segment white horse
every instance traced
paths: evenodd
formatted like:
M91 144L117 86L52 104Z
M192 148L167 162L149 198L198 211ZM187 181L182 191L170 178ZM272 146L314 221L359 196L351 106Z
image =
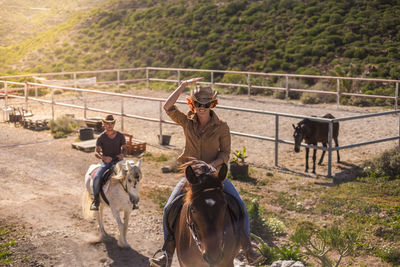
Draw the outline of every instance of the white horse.
M140 168L142 160L140 159L136 164L131 160L123 160L117 163L112 170L109 181L103 186L104 193L109 203L113 216L117 222L120 234L118 244L121 247L129 247L126 237L130 214L133 208L139 201L139 182L142 176ZM93 213L90 211L90 207L93 197L93 183L92 172L100 166L98 163L90 166L85 176L85 181L86 189L84 193L82 205L83 215L86 218L90 218ZM102 196L101 196L99 211L96 212L99 228L102 238L106 238L107 234L104 229L103 222L103 209L107 205ZM121 210L124 212L124 222L122 222L120 215Z

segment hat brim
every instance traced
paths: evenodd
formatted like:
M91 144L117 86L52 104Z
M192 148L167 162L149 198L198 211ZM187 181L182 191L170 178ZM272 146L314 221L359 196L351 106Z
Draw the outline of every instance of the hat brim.
M197 97L193 94L189 97L194 101L199 102L201 104L207 104L207 103L215 101L217 98L217 94L219 93L215 91L214 95L210 98L195 98Z
M107 123L115 123L116 120L115 119L113 120L106 120L102 119L102 122Z

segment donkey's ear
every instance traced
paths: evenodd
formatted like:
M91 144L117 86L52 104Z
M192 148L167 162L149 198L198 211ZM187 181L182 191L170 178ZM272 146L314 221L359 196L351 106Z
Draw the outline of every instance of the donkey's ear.
M195 173L190 165L186 167L185 172L186 179L190 182L189 183L193 184L197 184L199 181L198 177L196 177Z
M224 163L223 163L220 168L218 175L218 178L221 182L225 180L223 179L225 179L227 175L228 169L227 165Z

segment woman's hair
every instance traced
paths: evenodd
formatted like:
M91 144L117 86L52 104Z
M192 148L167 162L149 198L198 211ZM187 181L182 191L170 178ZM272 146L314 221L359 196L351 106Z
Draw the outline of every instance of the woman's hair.
M193 113L195 109L194 102L190 97L188 97L186 98L187 102L187 106L188 104L190 109ZM218 100L216 99L212 101L213 103L210 107L210 108L214 108L218 103Z

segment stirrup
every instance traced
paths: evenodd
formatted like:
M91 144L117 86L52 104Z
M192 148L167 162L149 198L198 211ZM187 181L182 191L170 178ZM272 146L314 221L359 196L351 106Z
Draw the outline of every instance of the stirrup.
M167 267L168 265L168 260L169 260L167 251L162 249L157 250L155 253L154 253L152 258L150 260L151 263L152 261L158 253L162 252L166 259L166 261L165 266L162 266L158 265L158 266L163 267Z

